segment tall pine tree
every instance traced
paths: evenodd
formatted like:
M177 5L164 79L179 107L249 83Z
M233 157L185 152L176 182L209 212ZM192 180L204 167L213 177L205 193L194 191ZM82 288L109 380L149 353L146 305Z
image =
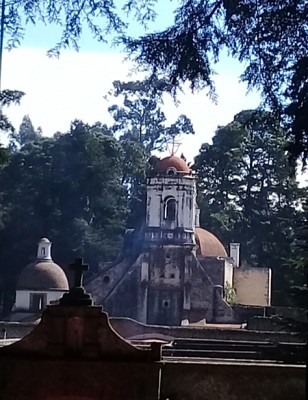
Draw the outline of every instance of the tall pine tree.
M35 129L29 115L25 115L23 118L18 131L13 131L11 135L11 148L15 148L14 149L22 147L28 143L33 142L39 139L42 135L41 128Z
M299 204L302 193L297 184L294 174L294 170L290 165L286 151L287 139L286 133L271 113L257 110L246 110L235 116L234 121L226 126L218 128L211 144L204 144L195 160L195 168L198 178L199 200L201 211L201 224L218 233L226 243L234 241L241 243L242 262L252 266L261 267L271 267L273 271L273 300L279 303L283 302L289 285L285 265L287 259L293 251L294 233L296 222L300 217L300 211Z

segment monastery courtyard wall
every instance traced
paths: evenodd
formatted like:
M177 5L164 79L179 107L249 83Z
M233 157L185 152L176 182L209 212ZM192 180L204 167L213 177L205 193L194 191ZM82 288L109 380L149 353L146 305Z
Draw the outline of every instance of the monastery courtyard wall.
M16 359L6 361L5 374L2 365L0 382L1 388L0 400L25 400L75 400L136 399L202 400L206 399L221 400L293 400L305 400L305 366L290 366L270 364L223 362L187 361L182 360L172 361L164 360L152 363L116 362L68 360L54 360ZM18 361L18 369L15 367Z

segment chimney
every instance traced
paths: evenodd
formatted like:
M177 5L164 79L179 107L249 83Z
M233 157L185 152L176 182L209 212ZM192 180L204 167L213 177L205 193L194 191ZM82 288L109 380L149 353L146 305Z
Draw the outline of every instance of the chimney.
M240 247L240 243L230 243L230 257L233 258L234 262L234 267L239 267L240 261L239 257Z

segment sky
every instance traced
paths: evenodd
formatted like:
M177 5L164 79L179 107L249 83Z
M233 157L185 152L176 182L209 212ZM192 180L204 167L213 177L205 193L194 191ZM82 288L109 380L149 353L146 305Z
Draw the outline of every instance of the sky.
M46 57L46 49L28 48L23 47L4 54L3 81L3 88L20 90L26 93L19 106L12 106L6 110L16 129L20 124L23 116L28 113L35 127L41 126L44 135L50 136L59 131L64 132L68 130L71 121L77 118L89 123L100 121L112 125L112 119L108 112L108 107L114 103L111 98L108 102L103 97L111 89L113 80L130 80L135 78L128 75L132 67L132 63L123 61L123 54L112 52L63 52L58 60ZM180 104L176 106L172 98L165 96L163 108L169 122L173 123L180 114L185 114L191 119L196 133L194 137L181 138L182 143L181 150L191 160L197 153L202 143L210 140L218 125L223 125L232 121L234 115L244 109L257 107L260 101L259 96L255 94L246 95L246 86L240 83L236 71L236 66L230 61L227 66L222 64L217 67L218 73L215 79L219 101L215 105L207 96L206 91L192 94L188 86L179 97Z
M133 64L127 60L119 48L110 47L109 43L101 44L93 40L86 28L80 42L80 52L63 50L59 58L48 58L45 52L58 41L60 33L57 27L39 25L35 27L27 27L25 37L20 47L9 52L5 50L3 56L2 87L26 92L19 106L12 106L5 110L14 126L18 128L24 115L29 115L35 127L42 127L43 135L52 136L56 131L67 132L71 121L77 118L89 124L99 121L111 126L112 120L107 108L115 102L111 99L107 102L103 97L111 89L113 80L131 80L143 78L141 74L130 75ZM184 92L177 97L180 103L177 107L172 98L165 96L163 109L169 123L173 123L180 114L184 114L191 119L195 132L194 136L182 137L180 150L190 162L197 155L202 143L211 141L217 127L231 122L235 114L245 109L256 108L260 102L260 95L256 92L247 93L247 86L239 80L244 68L238 61L230 58L224 53L216 67L215 83L218 99L217 105L208 97L206 91L192 93L188 86L184 88ZM155 29L162 29L172 21L172 8L166 9L166 2L159 0L157 12L161 15L155 24ZM134 24L131 29L132 34L137 35L143 33Z

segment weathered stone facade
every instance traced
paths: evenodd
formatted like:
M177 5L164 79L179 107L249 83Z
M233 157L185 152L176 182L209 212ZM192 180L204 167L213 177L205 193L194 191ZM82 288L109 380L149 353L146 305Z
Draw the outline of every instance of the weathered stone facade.
M271 275L268 267L254 271L249 269L245 272L239 265L239 243L234 243L230 246L232 257L228 257L226 250L220 241L211 233L199 227L199 211L196 200L196 185L194 176L184 159L172 155L159 161L147 181L147 202L145 222L143 228L139 232L127 231L123 253L117 262L102 269L99 275L86 284L88 291L92 293L96 303L103 305L110 315L116 317L129 317L146 324L169 325L176 326L199 322L223 323L234 322L236 318L231 305L227 301L236 303L236 291L241 305L246 298L249 305L262 306L270 306Z
M102 270L99 275L87 284L87 290L92 293L96 304L102 304L110 315L132 318L143 323L165 325L181 325L199 321L222 322L233 322L233 310L224 298L224 287L229 275L230 261L223 246L214 235L198 227L198 209L196 201L196 189L194 176L184 160L175 156L170 156L158 162L153 174L147 180L147 205L145 227L139 232L129 232L121 261Z

